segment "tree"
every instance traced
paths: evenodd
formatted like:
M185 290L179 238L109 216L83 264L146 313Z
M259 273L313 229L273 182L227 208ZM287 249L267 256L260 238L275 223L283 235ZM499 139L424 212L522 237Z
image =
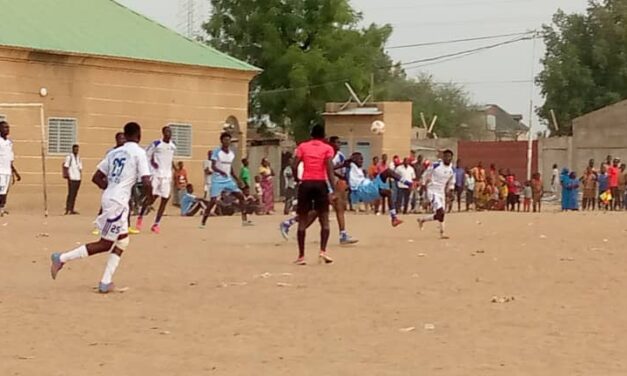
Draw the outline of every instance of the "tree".
M465 130L461 129L460 125L469 119L474 108L466 92L460 87L451 83L436 83L429 74L421 74L415 79L407 78L403 71L384 84L377 92L378 97L393 100L411 101L413 105L413 112L412 116L414 127L422 123L420 116L421 111L429 119L436 115L438 119L435 131L439 137L457 137L464 138Z
M213 11L210 20L203 26L210 37L210 43L218 49L263 69L262 73L253 80L251 91L251 112L255 114L268 113L275 122L291 129L297 139L306 138L311 123L319 120L326 101L344 101L348 96L343 82L349 82L359 94L368 92L372 73L377 80L385 81L393 75L393 62L384 52L383 48L393 29L389 25L383 26L371 25L363 30L357 26L362 16L353 10L347 0L212 0Z
M585 14L566 14L560 10L553 16L553 25L543 26L543 35L546 45L546 53L542 60L543 70L536 79L546 99L545 104L537 110L538 115L547 122L551 121L550 109L554 110L560 126L559 135L572 134L572 122L576 117L627 98L627 0L604 0L603 2L593 1Z

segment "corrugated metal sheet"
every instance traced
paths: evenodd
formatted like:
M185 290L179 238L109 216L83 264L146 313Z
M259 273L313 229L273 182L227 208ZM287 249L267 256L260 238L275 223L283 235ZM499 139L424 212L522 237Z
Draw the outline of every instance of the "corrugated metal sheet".
M38 50L125 58L250 71L258 69L253 66L229 56L201 43L189 39L111 0L0 0L0 45L19 47Z

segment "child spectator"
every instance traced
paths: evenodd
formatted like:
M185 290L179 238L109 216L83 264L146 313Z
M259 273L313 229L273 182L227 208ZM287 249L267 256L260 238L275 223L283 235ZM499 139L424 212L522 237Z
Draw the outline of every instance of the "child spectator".
M465 178L466 198L466 211L470 211L470 206L475 204L474 192L475 188L475 179L473 175L471 173L469 168L466 168Z
M532 192L533 212L541 212L541 202L544 192L543 184L540 173L535 173L532 177L531 184Z
M525 184L523 191L523 210L526 214L527 213L531 211L531 204L533 196L533 189L532 191L531 181L527 181Z
M598 183L599 204L598 207L600 209L605 209L605 210L609 209L609 204L611 200L611 193L609 185L609 179L606 170L606 164L602 164L600 172L597 177Z

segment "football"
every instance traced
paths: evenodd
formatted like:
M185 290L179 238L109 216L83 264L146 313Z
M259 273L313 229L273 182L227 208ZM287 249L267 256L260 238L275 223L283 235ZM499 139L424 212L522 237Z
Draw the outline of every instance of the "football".
M385 124L383 121L377 120L373 122L371 126L371 132L376 135L382 135L385 131Z

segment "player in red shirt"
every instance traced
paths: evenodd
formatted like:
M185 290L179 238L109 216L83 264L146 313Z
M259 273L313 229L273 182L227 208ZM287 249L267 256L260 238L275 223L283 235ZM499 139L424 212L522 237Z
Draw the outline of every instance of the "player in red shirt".
M299 255L295 263L299 265L306 265L305 256L305 241L307 228L317 216L321 226L320 239L320 249L319 260L327 264L334 262L327 254L327 246L330 233L329 218L329 205L333 198L333 188L335 184L333 158L335 153L332 147L324 140L325 136L324 127L318 124L311 129L311 140L302 143L297 147L292 167L294 176L298 176L298 165L303 161L303 173L298 190L297 198L298 230L297 234Z

